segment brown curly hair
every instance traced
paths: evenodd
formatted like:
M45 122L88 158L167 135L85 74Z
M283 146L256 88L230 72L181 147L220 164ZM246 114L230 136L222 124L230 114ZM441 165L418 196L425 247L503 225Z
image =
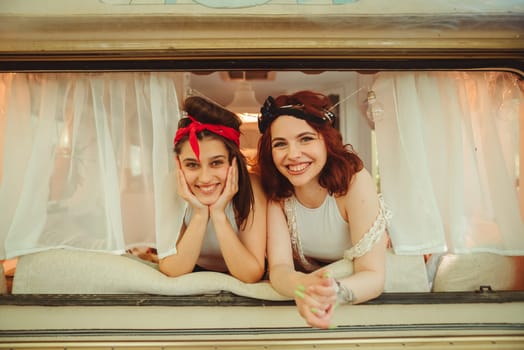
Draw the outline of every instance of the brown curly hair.
M344 144L341 133L329 123L323 122L320 118L318 123L309 120L306 122L321 135L325 143L327 151L327 160L321 172L318 184L327 189L329 193L337 196L346 195L353 176L363 168L363 162L350 144ZM258 147L257 170L260 174L264 191L269 199L280 200L291 196L294 192L293 185L278 170L273 161L271 139L271 129L269 126L260 137ZM325 110L329 110L332 106L328 97L322 94L307 90L303 90L290 95L281 95L275 99L276 107L291 105L299 105L302 110L310 116L322 118Z

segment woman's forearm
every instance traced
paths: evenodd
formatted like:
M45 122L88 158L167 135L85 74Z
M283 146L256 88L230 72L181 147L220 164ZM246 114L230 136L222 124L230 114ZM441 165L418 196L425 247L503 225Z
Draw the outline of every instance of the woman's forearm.
M217 239L219 243L224 260L230 274L242 281L248 283L253 283L258 281L262 278L264 271L264 263L262 254L259 259L245 246L236 233L230 223L224 215L223 217L213 216L212 219L215 229Z
M291 267L287 265L277 265L275 266L270 266L270 280L271 284L276 291L285 296L291 297L295 297L295 291L300 284L305 286L307 279L307 275L301 272L296 271Z
M338 280L341 284L349 290L352 296L352 304L362 303L377 297L384 291L384 278L379 272L373 271L362 271L348 277Z
M192 217L191 221L185 230L181 232L181 236L176 246L177 248L177 253L164 258L159 261L159 270L170 277L176 277L193 271L200 254L207 224L207 216L197 214Z

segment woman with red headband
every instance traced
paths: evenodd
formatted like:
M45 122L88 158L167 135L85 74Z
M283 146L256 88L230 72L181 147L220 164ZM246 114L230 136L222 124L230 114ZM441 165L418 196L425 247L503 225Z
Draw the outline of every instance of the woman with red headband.
M332 322L335 306L341 303L360 303L376 297L383 291L385 280L385 256L387 240L386 227L389 215L376 191L376 187L371 176L363 167L363 163L349 144L344 146L341 134L332 126L335 119L328 97L311 91L301 91L294 94L268 98L261 109L259 120L259 129L262 134L258 147L258 167L261 174L262 184L268 199L268 260L271 285L280 293L294 298L300 315L312 326L322 328L333 326ZM354 273L337 281L325 265L343 258L352 260Z
M185 100L184 109L188 116L180 120L174 143L174 149L177 157L178 193L188 204L183 223L176 246L176 253L159 260L159 270L167 275L175 277L197 270L207 270L229 273L243 282L250 283L259 281L264 275L266 239L266 200L257 177L248 172L246 160L239 148L239 141L241 120L237 115L201 97L193 96Z

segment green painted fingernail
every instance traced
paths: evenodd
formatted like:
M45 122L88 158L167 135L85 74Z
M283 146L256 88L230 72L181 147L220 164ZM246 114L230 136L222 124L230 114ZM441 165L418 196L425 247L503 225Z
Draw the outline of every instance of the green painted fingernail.
M295 295L300 298L303 299L305 295L304 294L303 292L297 289L297 290L294 291Z
M327 278L331 277L331 275L329 271L327 271L324 273L324 277Z
M317 308L313 307L312 306L311 311L312 313L317 314L318 310Z
M336 329L337 327L337 325L331 325L327 328L332 329Z
M297 290L302 291L302 292L306 290L305 286L301 284L297 286Z

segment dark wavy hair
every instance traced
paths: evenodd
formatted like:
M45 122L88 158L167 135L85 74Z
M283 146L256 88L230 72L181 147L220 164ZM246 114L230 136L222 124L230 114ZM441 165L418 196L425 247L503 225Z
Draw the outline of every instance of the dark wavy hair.
M232 199L235 212L236 222L239 227L245 227L250 212L254 206L254 195L252 187L250 175L248 170L246 158L241 152L238 146L232 141L220 135L214 133L207 130L204 130L196 134L199 141L205 138L210 138L222 141L228 151L230 165L233 158L236 158L238 169L238 191ZM190 96L184 102L184 111L198 121L202 123L211 124L216 124L230 127L240 132L241 119L234 113L203 98L198 96ZM183 144L188 140L189 136L186 135L175 144L174 149L175 153L179 156ZM186 117L180 120L178 124L178 128L182 128L187 127L192 121Z
M326 188L330 194L337 196L346 195L349 185L355 173L363 169L363 163L350 144L344 144L341 133L331 125L333 123L323 122L321 119L325 112L331 108L331 102L327 96L314 92L305 90L289 95L281 95L274 100L277 107L292 105L302 105L301 109L313 117L319 117L319 123L304 119L307 123L321 135L325 143L327 151L327 161L320 174L319 183L322 187ZM271 137L271 129L269 126L259 139L258 147L257 170L260 174L264 191L270 200L280 200L291 196L294 192L294 186L278 170L273 162Z

